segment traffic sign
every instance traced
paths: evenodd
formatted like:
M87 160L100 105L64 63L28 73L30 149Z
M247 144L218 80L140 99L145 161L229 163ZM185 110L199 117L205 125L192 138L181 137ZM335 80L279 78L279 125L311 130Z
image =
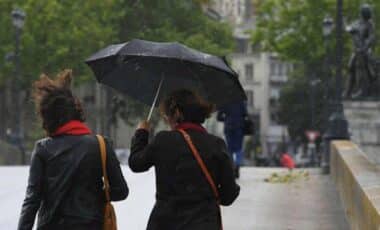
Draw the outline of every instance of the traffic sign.
M310 143L311 141L312 143L315 142L316 139L320 136L320 132L318 131L313 130L309 130L305 132L306 135Z

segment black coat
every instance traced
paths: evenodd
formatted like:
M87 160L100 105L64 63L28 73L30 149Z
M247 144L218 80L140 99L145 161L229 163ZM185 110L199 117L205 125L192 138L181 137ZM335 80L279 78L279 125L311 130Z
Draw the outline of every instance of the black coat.
M225 133L229 132L231 130L241 129L241 131L244 127L244 121L248 114L247 109L246 102L242 101L237 103L227 105L221 108L218 112L217 116L217 120L220 121L224 122L224 129Z
M38 210L38 218L37 229L63 229L67 226L71 226L76 229L89 229L85 227L81 228L75 228L75 226L92 226L92 229L101 229L105 199L103 188L101 160L99 146L96 136L84 135L80 136L60 136L52 138L46 138L37 142L33 151L26 194L19 221L18 230L31 230L33 226L34 220ZM115 201L125 199L128 194L128 188L121 171L120 165L112 148L106 139L107 159L107 170L111 189L110 193L111 199Z
M131 152L129 163L130 168L135 172L144 172L154 165L156 174L156 203L152 211L147 228L149 230L179 230L192 229L219 230L218 208L215 197L210 186L200 168L183 137L178 131L163 131L158 133L152 142L148 144L148 132L140 129L136 131L134 138L132 139ZM231 160L223 140L215 136L194 130L187 130L206 165L209 170L211 175L218 187L222 205L230 205L238 196L240 188L235 182Z

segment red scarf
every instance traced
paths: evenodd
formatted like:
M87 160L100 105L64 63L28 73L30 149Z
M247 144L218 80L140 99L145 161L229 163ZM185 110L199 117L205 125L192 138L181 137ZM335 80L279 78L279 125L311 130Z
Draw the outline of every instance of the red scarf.
M90 129L82 122L78 120L71 120L60 127L52 134L50 136L69 135L83 135L90 134L92 133Z
M207 130L202 126L200 124L187 122L185 122L178 124L176 127L176 129L180 129L187 130L187 129L194 130L205 133L207 133Z

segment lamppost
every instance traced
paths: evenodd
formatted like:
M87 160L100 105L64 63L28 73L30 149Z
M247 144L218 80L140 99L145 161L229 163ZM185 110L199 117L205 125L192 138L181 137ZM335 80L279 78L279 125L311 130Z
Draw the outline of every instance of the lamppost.
M328 118L328 117L331 113L331 107L332 103L330 103L329 99L329 95L332 95L331 90L331 73L330 64L331 58L329 51L329 40L334 28L334 23L333 19L329 16L326 16L323 20L322 27L322 31L324 42L325 55L324 60L324 71L325 77L324 81L326 82L326 88L325 86L324 96L327 100L327 104L324 109L324 117ZM323 129L327 128L325 125Z
M322 165L322 169L325 174L329 173L330 149L330 141L335 140L349 139L348 127L348 123L345 117L343 109L342 98L342 73L343 41L343 0L337 0L336 23L336 68L335 91L335 96L334 100L332 104L333 112L328 121L328 126L327 130L323 136L326 148L323 159ZM326 21L327 23L326 25L331 22ZM326 29L327 32L327 26Z
M12 89L14 97L15 103L15 109L14 113L16 121L15 123L16 132L17 144L22 154L21 159L21 163L24 164L26 163L26 159L24 147L23 142L23 128L21 124L22 120L21 113L22 104L21 106L20 87L21 75L20 52L20 41L22 29L24 25L26 15L25 12L20 9L16 9L11 12L12 20L13 25L15 29L15 50L14 54L15 74L13 84L13 89Z

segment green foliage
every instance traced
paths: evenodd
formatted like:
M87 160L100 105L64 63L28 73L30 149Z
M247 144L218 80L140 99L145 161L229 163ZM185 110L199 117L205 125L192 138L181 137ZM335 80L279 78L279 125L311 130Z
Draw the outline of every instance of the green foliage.
M143 0L75 0L68 1L50 0L1 0L0 5L0 11L3 16L0 20L0 58L14 51L15 31L12 25L10 12L16 8L22 8L26 13L25 25L22 32L21 49L20 53L22 65L23 83L24 88L29 86L31 81L35 80L41 72L55 73L64 68L72 68L76 77L82 80L90 80L91 73L89 69L84 63L84 59L97 50L111 43L123 42L134 38L138 38L159 41L178 41L197 49L219 55L224 55L231 51L233 47L232 32L228 25L219 23L206 18L201 9L201 4L208 2L203 0L186 1L170 0L159 1ZM14 66L12 61L4 61L0 67L0 82L7 77L13 77Z
M135 38L157 41L177 41L203 51L218 55L227 55L233 48L233 39L231 29L228 25L213 21L206 17L201 9L201 4L207 3L209 0L163 0L159 1L145 0L69 0L65 1L59 0L0 0L0 12L2 16L0 20L0 59L15 50L15 32L11 19L11 11L16 8L20 8L26 12L25 24L22 32L20 56L22 78L20 82L23 89L29 89L32 81L36 80L42 72L53 74L65 68L70 68L74 69L75 83L80 84L84 81L93 80L91 71L84 63L85 58L108 44L122 42ZM0 62L0 88L6 79L14 78L14 61L8 61Z
M289 0L285 1L279 0L267 0L263 1L255 0L257 7L257 27L253 34L253 42L260 45L265 50L277 52L282 57L287 60L306 63L315 63L321 60L326 54L322 32L322 23L325 16L329 16L335 19L336 11L336 0L304 1L306 0ZM347 24L359 18L360 0L344 0L344 17ZM380 2L375 0L366 1L372 6L374 13L374 18L375 24L380 25ZM344 41L346 58L350 52L351 42L349 34L345 33ZM335 41L332 36L328 43L334 43ZM376 32L380 37L380 28ZM333 46L328 52L334 52Z
M305 139L303 135L307 129L313 129L316 127L318 130L323 132L326 126L326 120L328 109L327 96L331 91L329 86L321 83L313 85L309 83L309 79L304 77L304 69L300 68L294 72L290 81L282 90L280 100L280 113L279 120L280 122L288 125L289 133L292 138L300 136ZM314 109L312 109L311 98L313 95L315 99ZM314 118L314 123L315 127L311 127L312 123L312 115Z
M262 1L258 0L254 0L257 10L257 27L252 35L252 39L255 44L260 46L263 50L278 53L283 59L297 64L298 67L287 86L283 89L281 100L280 118L283 123L288 125L292 136L303 136L305 130L311 128L311 122L310 105L308 100L304 100L310 97L310 75L312 74L322 82L314 86L316 98L315 103L316 113L316 128L323 132L326 122L327 116L323 109L328 105L327 92L331 92L332 81L335 81L333 73L326 71L324 63L324 58L329 57L329 62L334 64L335 44L335 32L325 41L322 32L322 23L325 16L329 16L335 20L336 14L336 0L320 0L316 1L306 0L268 0ZM346 26L359 18L359 13L360 5L364 2L360 0L345 0L343 13ZM352 51L351 39L349 33L344 33L344 63L347 63ZM373 9L375 26L380 24L380 1L374 0L367 0ZM379 57L380 51L380 47L378 44L375 51ZM377 37L380 37L380 28L377 28Z
M70 68L74 69L76 77L80 79L87 79L90 75L90 71L83 62L85 58L98 49L109 43L118 41L118 36L119 22L124 15L123 10L119 7L120 1L116 0L94 0L90 1L82 0L73 1L43 0L31 0L19 1L19 4L13 0L4 0L0 2L0 12L4 15L10 15L0 19L1 34L6 36L0 37L1 46L0 49L0 57L4 57L5 54L14 50L14 36L15 32L12 26L10 13L15 7L19 7L26 12L26 19L22 34L21 47L21 55L23 79L24 87L29 87L31 81L37 78L41 72L54 73L63 68ZM13 63L9 61L1 71L1 76L12 76Z
M126 13L122 28L121 34L122 40L129 40L133 38L137 38L158 41L176 41L200 50L217 55L225 55L232 51L233 47L233 40L231 28L227 24L223 24L213 21L205 16L200 7L199 1L189 1L167 0L161 1L141 0L137 3L126 9Z
M97 50L111 43L123 42L134 38L138 38L159 41L178 41L197 49L219 55L224 55L231 51L233 47L232 32L228 25L219 23L206 18L201 9L201 4L208 2L203 0L186 1L170 0L159 1L143 0L75 0L68 1L50 0L1 0L0 5L0 11L3 16L0 20L0 58L4 58L6 54L13 52L15 45L15 30L12 25L11 14L12 9L21 8L26 12L25 24L22 32L21 49L20 53L22 65L23 83L24 88L29 87L31 81L35 80L41 72L55 73L64 68L72 68L76 77L82 80L89 80L91 75L90 69L83 63L84 59ZM13 77L14 66L12 61L4 61L0 66L0 84L6 78Z

